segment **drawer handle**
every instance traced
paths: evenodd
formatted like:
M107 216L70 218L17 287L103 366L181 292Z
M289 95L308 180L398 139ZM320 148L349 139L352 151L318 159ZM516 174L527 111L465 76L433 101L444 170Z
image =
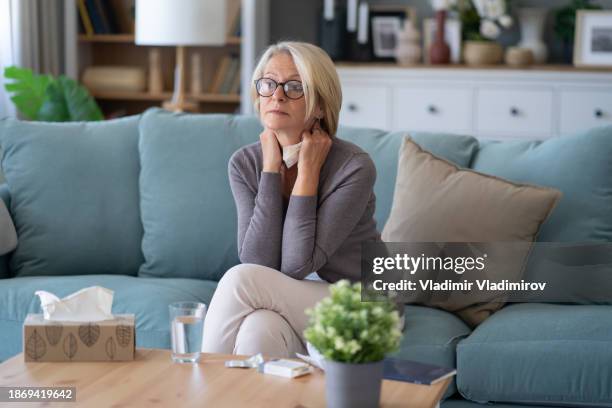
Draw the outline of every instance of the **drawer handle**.
M427 109L430 114L434 114L438 113L438 109L433 105L429 105Z
M348 105L348 110L352 112L354 112L358 110L358 108L356 104L352 103L351 103L349 104Z
M519 115L519 109L515 107L511 107L510 112L511 115L515 117Z
M594 112L594 116L597 118L599 118L603 117L603 111L600 109L596 109Z

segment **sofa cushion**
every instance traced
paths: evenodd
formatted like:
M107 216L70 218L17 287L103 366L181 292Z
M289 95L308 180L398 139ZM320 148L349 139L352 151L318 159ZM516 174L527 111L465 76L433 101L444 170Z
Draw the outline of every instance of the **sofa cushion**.
M486 278L497 281L504 279L514 282L521 278L530 247L535 238L542 223L550 215L561 194L554 189L510 182L496 177L461 168L424 150L407 137L400 148L398 171L391 213L382 233L382 239L387 242L446 243L475 243L508 242L525 243L513 246L511 261L507 255L489 258L486 270ZM449 296L446 292L438 295L433 291L415 290L414 301L454 312L472 327L478 325L503 305L496 293L457 292ZM435 279L439 282L458 276L452 269L445 273L440 271ZM497 267L491 262L497 262Z
M397 173L398 155L402 141L407 132L387 132L382 130L358 128L344 126L340 126L337 136L343 139L353 142L369 153L376 166L377 176L374 188L376 199L375 219L377 223L377 230L382 231L391 210L395 181ZM424 149L455 164L460 167L468 167L478 147L478 141L474 137L439 133L418 132L410 134L414 141Z
M132 313L136 315L136 347L170 348L170 329L168 304L178 301L199 301L208 305L216 286L216 282L199 280L173 278L169 279L151 278L141 278L117 275L77 275L77 276L37 277L20 277L0 280L0 362L22 351L22 325L27 313L42 313L38 296L33 295L36 290L45 290L62 297L89 286L98 285L114 291L112 314Z
M10 210L17 231L19 243L10 260L11 271L18 276L96 274L135 274L143 261L141 249L142 229L139 212L138 171L138 115L125 118L100 122L45 123L21 121L7 118L0 121L0 141L3 151L2 166L11 195Z
M546 242L612 242L612 176L612 126L591 129L583 133L540 141L518 141L488 142L483 144L475 155L471 167L475 170L494 175L518 182L523 182L556 188L562 192L563 196L553 214L542 227L537 241Z
M399 350L392 355L399 358L448 367L456 367L455 347L460 339L470 334L470 329L457 317L447 312L437 309L420 306L405 306L405 324L404 333ZM445 392L445 399L456 392L455 379Z
M209 279L219 279L226 270L240 262L237 253L237 236L236 211L228 180L228 162L231 155L243 145L257 141L262 128L257 118L217 114L175 114L159 109L151 109L144 113L140 126L140 140L141 172L140 177L141 207L144 236L142 245L145 261L139 271L139 276L156 277L175 277Z
M465 398L479 402L511 402L531 404L543 404L585 406L610 406L612 402L612 388L609 383L612 376L612 306L603 305L515 304L506 307L484 322L470 336L459 343L457 349L458 389Z

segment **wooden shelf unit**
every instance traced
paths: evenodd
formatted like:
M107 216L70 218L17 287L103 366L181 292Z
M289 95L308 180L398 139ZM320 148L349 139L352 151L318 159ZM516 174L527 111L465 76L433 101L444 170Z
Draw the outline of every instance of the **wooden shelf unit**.
M135 38L134 34L97 34L93 35L79 34L78 38L79 42L95 42L118 43L135 43ZM229 36L226 41L227 41L227 45L241 45L241 37Z
M146 90L135 92L91 92L106 116L110 116L137 114L150 107L161 106L164 101L171 99L173 88L176 47L162 46L145 46L135 45L135 33L103 34L88 35L81 32L77 37L77 73L80 81L85 69L90 66L137 66L143 68L148 78L149 64L149 50L156 48L160 50L164 93L151 94ZM197 102L199 111L213 113L234 113L240 110L241 94L207 93L219 64L225 55L237 55L240 59L242 44L242 37L228 35L226 44L222 46L191 46L185 48L185 91L188 99ZM191 75L191 58L194 53L200 53L202 68L202 85L204 93L195 95L190 93ZM227 0L228 20L227 25L228 31L236 9L240 12L241 0ZM80 17L77 9L77 19Z
M105 100L127 100L150 101L162 101L169 100L172 96L172 92L155 93L157 94L145 92L90 92L96 99ZM240 94L222 94L206 93L193 95L195 94L186 93L187 98L200 102L210 102L236 104L240 102Z

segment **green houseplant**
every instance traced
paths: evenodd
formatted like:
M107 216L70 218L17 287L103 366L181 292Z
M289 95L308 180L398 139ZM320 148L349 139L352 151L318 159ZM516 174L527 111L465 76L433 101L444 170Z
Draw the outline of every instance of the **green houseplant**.
M80 85L74 80L62 75L56 78L50 75L36 75L29 69L13 66L5 67L4 77L13 81L5 84L5 89L12 94L11 99L21 114L29 120L62 122L63 121L96 121L105 119L95 100L89 93L86 88Z
M310 318L309 325L304 333L306 339L324 357L324 368L326 372L326 391L327 405L332 408L345 407L365 407L378 406L382 377L383 359L387 354L396 350L399 346L401 335L399 324L399 315L393 303L386 299L375 302L361 302L361 283L351 284L346 280L342 280L330 286L330 296L322 300L313 308L306 311Z
M589 0L571 0L571 2L565 6L556 10L554 18L554 30L555 34L562 42L565 62L570 63L572 62L573 47L575 30L576 10L595 10L603 8L600 5L594 4Z
M463 57L466 63L470 65L481 65L496 64L502 61L503 57L503 49L500 44L495 41L499 36L503 30L512 26L514 22L509 13L508 0L457 0L452 9L456 11L461 22L462 26L462 39L464 40L463 53Z

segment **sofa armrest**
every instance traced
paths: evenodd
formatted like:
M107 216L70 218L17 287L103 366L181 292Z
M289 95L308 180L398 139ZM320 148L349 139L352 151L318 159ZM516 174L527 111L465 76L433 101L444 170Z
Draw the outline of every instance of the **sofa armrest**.
M13 254L11 252L4 255L0 256L0 279L11 278L12 274L10 270L9 263L10 256ZM8 186L5 182L4 184L0 184L0 197L3 201L10 214L10 194Z

